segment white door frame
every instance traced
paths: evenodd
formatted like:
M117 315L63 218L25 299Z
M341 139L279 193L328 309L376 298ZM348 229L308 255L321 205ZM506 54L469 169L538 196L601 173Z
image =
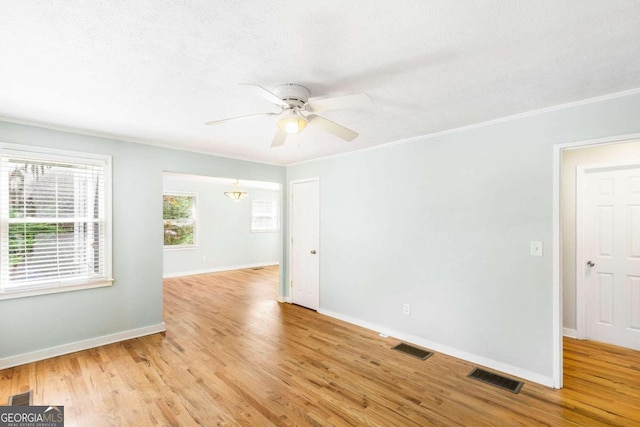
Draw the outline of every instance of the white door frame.
M565 149L617 143L628 142L640 139L640 133L636 133L603 138L557 144L553 145L553 275L552 294L553 302L552 306L553 366L553 388L562 388L563 366L563 347L562 343L563 335L562 302L562 280L561 271L562 259L560 210L561 160L561 152Z
M288 266L288 283L285 285L289 296L286 298L286 302L293 303L292 299L292 285L291 287L293 270L293 250L292 239L293 231L292 208L293 186L297 184L309 182L317 182L319 191L318 197L321 204L320 195L320 178L318 176L289 181L289 192L287 200L288 208L287 210L288 214L289 229L288 242L288 255L289 259ZM319 219L319 225L320 223L320 217Z
M640 162L619 162L602 164L578 165L576 172L576 277L576 335L578 339L586 339L586 302L584 278L584 266L586 262L584 251L584 217L583 206L585 194L583 189L586 173L633 167L640 167Z

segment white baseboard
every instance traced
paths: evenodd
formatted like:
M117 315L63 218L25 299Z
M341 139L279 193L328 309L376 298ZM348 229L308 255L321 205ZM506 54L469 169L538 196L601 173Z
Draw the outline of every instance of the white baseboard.
M0 370L46 359L101 346L130 339L162 332L166 331L165 322L157 324L102 336L85 340L39 350L32 352L4 358L0 359Z
M563 328L563 335L566 337L573 338L577 338L577 330L575 329L567 328Z
M447 346L412 335L380 326L369 322L327 310L319 309L319 313L384 334L412 344L416 345L460 359L492 369L504 373L518 377L549 387L553 387L554 383L552 378L517 367Z
M292 303L292 300L290 296L288 296L278 295L277 301L281 303Z
M187 271L171 273L163 274L163 278L169 278L202 274L236 270L251 268L267 267L268 266L279 265L279 261L275 261L271 262L268 262L249 264L221 267Z

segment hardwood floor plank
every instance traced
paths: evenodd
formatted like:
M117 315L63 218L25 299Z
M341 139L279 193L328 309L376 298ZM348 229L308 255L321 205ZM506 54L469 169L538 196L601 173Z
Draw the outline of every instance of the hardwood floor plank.
M473 364L438 353L424 361L390 350L398 341L297 306L276 302L278 268L262 268L175 278L164 280L164 311L167 333L148 336L0 371L0 403L5 403L9 395L34 389L34 404L64 404L67 426L159 426L239 426L359 426L640 426L640 353L593 342L564 339L565 389L555 390L527 382L518 395L466 378Z

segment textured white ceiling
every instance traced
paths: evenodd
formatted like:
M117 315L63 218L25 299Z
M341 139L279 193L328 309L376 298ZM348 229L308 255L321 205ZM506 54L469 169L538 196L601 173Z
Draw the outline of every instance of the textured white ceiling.
M528 111L640 87L640 0L446 1L385 1L143 0L43 1L0 0L0 117L9 120L77 130L124 139L277 164L288 164L464 126ZM299 83L310 89L313 98L365 92L375 101L369 109L327 111L321 115L360 132L360 136L348 144L313 127L288 140L285 147L270 148L276 120L268 117L209 127L203 122L234 116L278 110L272 104L241 86L240 82L258 83L269 89L284 83Z

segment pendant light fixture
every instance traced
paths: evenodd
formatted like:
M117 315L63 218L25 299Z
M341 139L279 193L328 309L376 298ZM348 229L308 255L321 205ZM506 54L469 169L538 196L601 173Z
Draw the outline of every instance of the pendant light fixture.
M237 179L233 185L233 190L228 192L224 192L224 195L236 201L238 201L248 195L249 194L241 190L238 180Z

